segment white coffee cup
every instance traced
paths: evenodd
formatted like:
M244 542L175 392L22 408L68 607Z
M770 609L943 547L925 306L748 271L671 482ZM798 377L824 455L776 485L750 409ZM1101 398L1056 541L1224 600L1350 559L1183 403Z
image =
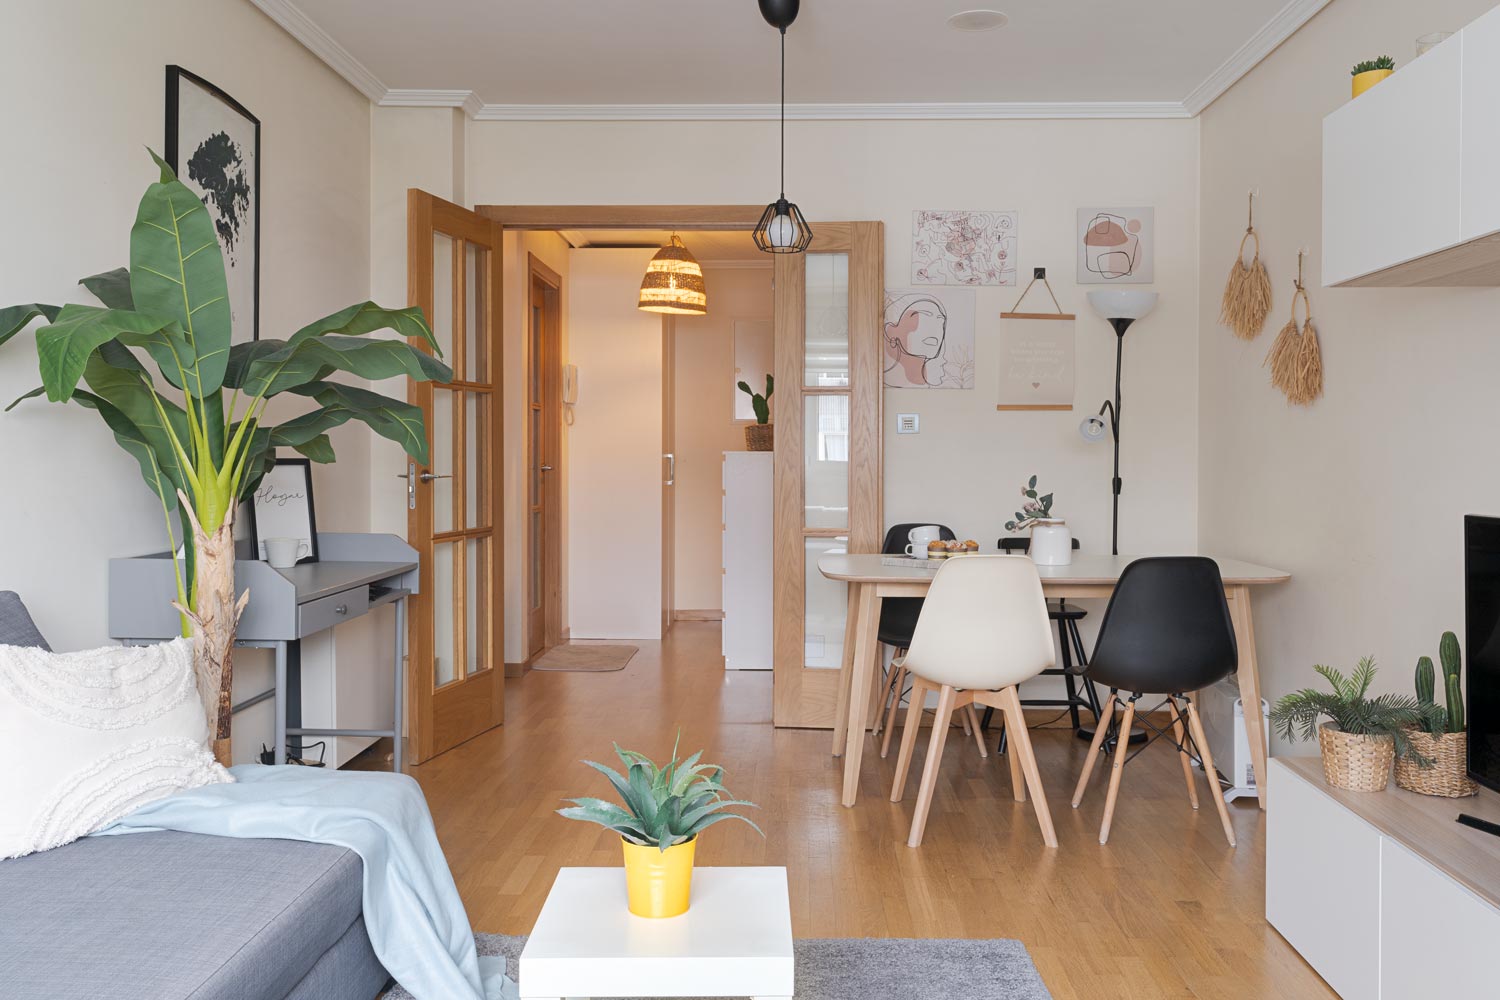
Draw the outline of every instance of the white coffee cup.
M295 566L298 560L311 553L310 543L306 540L288 537L274 537L264 539L266 561L274 568L283 569Z
M905 554L917 559L928 559L928 547L931 542L941 540L941 531L936 525L923 525L911 529L908 534L909 542L905 549Z

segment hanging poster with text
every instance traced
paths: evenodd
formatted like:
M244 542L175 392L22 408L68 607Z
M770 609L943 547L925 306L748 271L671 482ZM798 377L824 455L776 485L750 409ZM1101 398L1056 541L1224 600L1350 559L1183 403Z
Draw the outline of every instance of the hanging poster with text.
M999 392L997 410L1069 410L1073 409L1075 366L1075 315L1062 313L1001 313Z

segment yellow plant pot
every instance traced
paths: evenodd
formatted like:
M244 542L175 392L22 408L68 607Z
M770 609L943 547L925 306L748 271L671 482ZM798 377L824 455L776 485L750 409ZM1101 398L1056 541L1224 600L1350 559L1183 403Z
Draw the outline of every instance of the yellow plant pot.
M1352 98L1356 98L1378 83L1391 75L1395 71L1388 69L1366 71L1352 76Z
M650 918L666 918L678 916L686 912L689 905L695 846L695 839L673 846L662 852L657 847L632 844L622 839L629 910L634 915Z

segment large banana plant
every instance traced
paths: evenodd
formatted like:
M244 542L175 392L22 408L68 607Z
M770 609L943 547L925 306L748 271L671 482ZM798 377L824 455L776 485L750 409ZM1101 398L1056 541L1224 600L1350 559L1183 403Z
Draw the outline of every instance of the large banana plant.
M230 654L245 598L234 600L233 518L239 501L249 498L283 446L324 464L336 459L327 431L354 419L399 444L418 462L426 465L429 450L420 409L372 391L330 380L335 371L375 380L405 375L418 380L450 382L453 371L432 355L442 353L419 308L392 310L365 301L315 321L282 340L267 339L231 345L231 317L225 269L213 221L201 200L153 153L160 175L143 195L130 236L130 266L80 279L101 306L29 303L0 309L0 346L41 317L46 322L35 330L41 385L7 407L37 396L98 411L117 441L138 463L145 482L161 502L177 580L176 608L182 613L184 634L193 636L198 684L220 759L228 763ZM265 417L269 400L284 393L304 397L314 408L274 426ZM186 559L179 565L173 515L179 518ZM364 338L378 330L394 330L404 339ZM405 338L414 338L434 353L412 346Z

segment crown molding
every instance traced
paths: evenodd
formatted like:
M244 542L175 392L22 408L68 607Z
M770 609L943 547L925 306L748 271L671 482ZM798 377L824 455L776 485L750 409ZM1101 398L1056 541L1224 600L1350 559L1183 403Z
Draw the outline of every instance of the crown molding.
M462 108L470 118L478 118L484 107L483 102L473 90L445 90L391 89L375 102L379 105L386 107L441 107Z
M859 103L790 104L786 109L787 120L812 121L912 120L1112 119L1181 118L1192 117L1180 102L1088 102L902 103L879 104ZM659 104L647 105L613 104L561 105L485 104L474 117L478 121L524 122L613 121L746 121L777 120L781 106L770 104Z
M1201 83L1183 99L1182 104L1189 115L1195 117L1216 100L1327 5L1332 0L1291 0L1276 15Z
M253 4L371 101L378 103L389 93L386 85L338 42L289 0L250 0Z
M1076 102L833 103L788 105L787 119L810 121L916 120L1139 119L1175 119L1196 117L1332 0L1290 0L1275 16L1181 101L1127 102L1080 101ZM371 101L385 107L459 107L475 121L516 122L659 121L745 121L776 120L781 109L776 104L486 104L470 90L391 89L290 0L250 0L258 8Z

